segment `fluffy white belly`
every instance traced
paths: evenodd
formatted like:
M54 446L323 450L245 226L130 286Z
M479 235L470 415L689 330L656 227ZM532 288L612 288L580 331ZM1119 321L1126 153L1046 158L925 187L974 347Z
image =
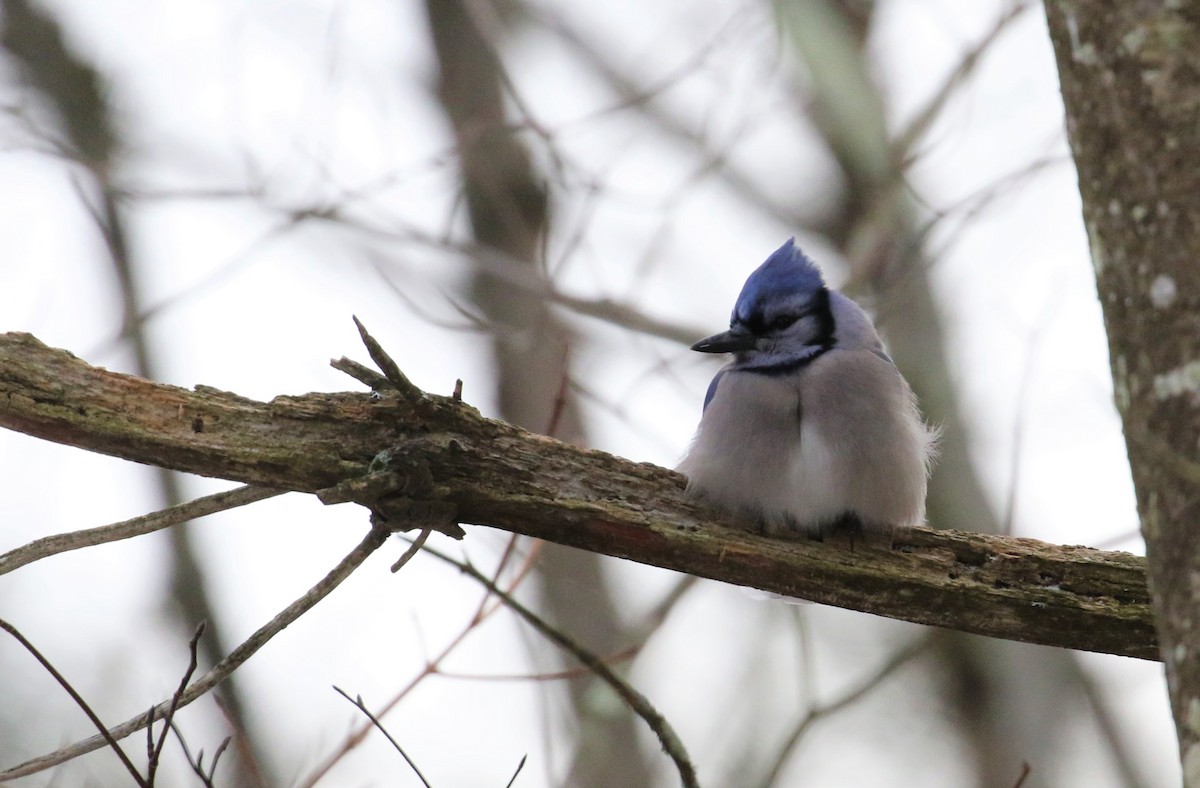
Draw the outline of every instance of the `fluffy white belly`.
M761 520L769 532L820 524L842 515L849 509L848 491L839 484L836 471L840 458L823 435L811 424L805 424L796 415L799 391L759 377L754 387L742 385L742 380L722 381L722 388L711 403L693 443L678 470L689 478L689 490L716 504ZM735 415L729 404L740 396L739 410ZM736 415L741 421L736 429L726 421Z
M800 525L810 525L828 521L846 513L850 506L848 491L844 489L835 472L840 464L840 458L817 429L810 425L804 425L801 430L801 439L797 448L793 451L789 471L788 483L779 498L779 506Z

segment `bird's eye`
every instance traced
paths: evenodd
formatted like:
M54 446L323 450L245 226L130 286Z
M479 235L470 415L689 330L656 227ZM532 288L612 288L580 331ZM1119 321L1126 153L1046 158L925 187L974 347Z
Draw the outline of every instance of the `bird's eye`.
M796 322L799 316L791 314L783 314L775 317L766 326L767 330L772 331L780 331L787 328Z

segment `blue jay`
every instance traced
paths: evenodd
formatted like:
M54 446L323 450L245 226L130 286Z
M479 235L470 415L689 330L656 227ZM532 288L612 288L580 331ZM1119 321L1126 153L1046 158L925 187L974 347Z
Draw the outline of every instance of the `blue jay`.
M820 270L789 240L749 276L733 308L729 330L698 341L693 351L734 354L709 385L698 430L678 470L688 478L688 493L750 518L768 535L796 532L818 539L834 535L890 545L893 529L923 523L928 471L937 435L922 422L913 393L885 351L871 320L853 300L825 286Z

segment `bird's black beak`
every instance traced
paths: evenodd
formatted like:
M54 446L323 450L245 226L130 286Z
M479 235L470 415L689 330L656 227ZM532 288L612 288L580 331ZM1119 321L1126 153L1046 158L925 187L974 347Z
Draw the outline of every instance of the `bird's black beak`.
M758 338L745 328L740 326L736 326L727 331L704 338L691 346L691 350L707 353L729 353L754 349Z

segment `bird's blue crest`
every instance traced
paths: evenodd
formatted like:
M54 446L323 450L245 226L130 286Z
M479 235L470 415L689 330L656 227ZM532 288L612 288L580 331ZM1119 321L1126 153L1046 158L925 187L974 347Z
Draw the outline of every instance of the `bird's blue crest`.
M825 286L820 269L795 245L794 238L790 238L747 278L736 303L731 322L745 321L765 299L815 293Z

